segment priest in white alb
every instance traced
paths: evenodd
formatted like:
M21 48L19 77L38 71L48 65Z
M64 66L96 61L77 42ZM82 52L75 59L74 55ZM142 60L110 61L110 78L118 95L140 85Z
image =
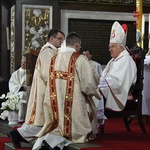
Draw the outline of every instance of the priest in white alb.
M26 114L26 110L27 104L28 94L26 86L26 58L24 57L22 57L21 63L21 67L17 70L14 72L12 74L9 81L9 91L17 95L19 95L21 100L25 100L23 101L27 103L24 103L20 104L19 112L18 117L18 122L24 122Z
M76 32L72 32L67 35L66 42L66 49L62 50L56 55L51 59L49 71L49 78L47 84L44 103L43 103L45 115L46 120L44 125L40 132L36 135L40 138L34 144L33 150L37 150L43 145L48 146L49 144L49 149L54 149L57 145L61 150L66 144L66 146L71 143L84 143L94 139L97 133L97 125L96 108L92 98L94 95L97 99L101 100L101 95L98 89L99 77L98 73L92 69L89 62L85 56L78 54L81 46L81 38Z

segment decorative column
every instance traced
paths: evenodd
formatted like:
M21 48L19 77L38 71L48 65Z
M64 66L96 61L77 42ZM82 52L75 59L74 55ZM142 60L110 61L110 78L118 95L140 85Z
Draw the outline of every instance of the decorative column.
M149 40L148 44L149 42L148 49L150 52L150 12L149 14L149 23L148 21L149 24L148 29L149 27L148 32L148 42Z
M145 26L145 17L146 16L142 15L142 23L141 36L141 48L144 49L144 40Z
M149 56L150 54L150 12L148 18L149 18L148 21L148 51L146 55Z
M136 17L136 41L138 46L141 47L142 37L142 32L141 34L142 26L142 20L143 8L143 4L142 0L136 0L136 11L134 13L134 17Z
M11 45L10 50L10 73L13 73L15 70L15 8L14 4L11 8L11 36L10 36L11 38L10 47Z

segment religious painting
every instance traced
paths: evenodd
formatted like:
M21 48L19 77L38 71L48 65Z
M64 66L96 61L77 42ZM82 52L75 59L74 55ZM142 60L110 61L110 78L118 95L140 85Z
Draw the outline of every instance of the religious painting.
M23 38L22 48L23 52L27 50L32 49L38 51L40 50L42 46L46 43L49 30L52 28L52 6L48 6L34 5L23 5L22 24L22 40Z

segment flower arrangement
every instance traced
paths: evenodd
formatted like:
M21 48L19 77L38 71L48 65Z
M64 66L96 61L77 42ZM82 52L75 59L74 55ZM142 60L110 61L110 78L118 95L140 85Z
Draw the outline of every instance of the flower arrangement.
M26 101L20 99L20 96L16 94L9 92L6 94L8 95L2 94L0 98L1 99L4 101L1 103L1 107L0 109L3 110L3 111L0 116L1 119L5 120L8 116L10 111L14 111L17 110L15 111L19 110L19 106L21 103L25 103Z

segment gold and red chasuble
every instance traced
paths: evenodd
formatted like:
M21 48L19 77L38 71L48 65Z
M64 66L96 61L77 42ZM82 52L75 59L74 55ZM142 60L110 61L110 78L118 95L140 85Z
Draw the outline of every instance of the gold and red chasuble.
M36 91L35 95L34 100L32 111L30 119L28 123L30 124L34 124L35 117L36 113L36 109L37 97L37 85L36 87ZM40 52L41 53L46 49L48 48L53 49L49 46L47 46L43 48ZM35 65L36 70L38 67L38 57ZM37 80L37 79L36 78L36 80ZM37 84L37 81L36 82Z
M58 79L66 80L67 81L66 88L65 98L64 105L64 121L63 132L63 136L68 138L70 139L72 138L71 134L72 128L72 120L71 113L73 100L74 86L74 79L75 77L74 66L77 59L80 54L78 52L74 52L71 57L69 63L68 68L68 72L60 71L56 70L55 72L54 68L55 62L57 55L54 56L51 61L50 72L50 78L49 82L50 88L50 101L53 113L54 121L52 126L49 131L50 132L56 128L58 128L57 127L59 123L59 116L58 107L57 98L56 85L55 80Z

